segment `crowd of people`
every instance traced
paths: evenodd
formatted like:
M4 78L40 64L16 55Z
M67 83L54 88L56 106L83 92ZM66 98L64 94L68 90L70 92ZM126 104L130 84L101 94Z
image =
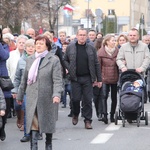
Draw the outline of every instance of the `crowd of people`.
M115 122L114 117L117 105L117 101L118 82L120 74L130 69L133 69L144 77L147 83L147 91L145 92L148 97L149 102L150 100L150 35L144 35L140 41L139 31L135 28L132 28L128 33L128 35L122 34L118 36L111 34L104 35L93 30L87 31L86 29L82 28L77 31L76 35L67 36L66 31L62 30L58 32L58 37L55 37L54 31L46 31L38 35L35 35L35 29L29 28L23 36L16 33L12 34L10 28L4 28L2 31L0 28L0 77L9 77L13 83L14 88L10 90L0 89L0 138L2 142L6 139L5 126L7 119L13 116L17 116L16 125L20 131L24 131L24 134L20 142L26 142L30 141L30 146L31 150L38 150L38 140L42 139L42 133L46 134L45 150L52 150L52 136L56 129L56 122L58 119L58 104L62 103L61 107L65 109L69 104L70 110L68 117L72 117L72 124L77 125L80 112L82 117L84 118L84 125L85 129L92 129L92 121L93 111L92 102L94 103L97 119L107 124L109 123L108 114L110 118L110 122ZM111 100L111 105L110 112L107 108L107 103L109 95ZM68 103L68 95L70 100Z

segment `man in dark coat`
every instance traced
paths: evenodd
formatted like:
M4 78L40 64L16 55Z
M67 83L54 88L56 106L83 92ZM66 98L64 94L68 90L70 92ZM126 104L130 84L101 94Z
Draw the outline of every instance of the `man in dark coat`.
M84 103L83 110L83 115L86 129L92 129L91 123L92 121L92 109L93 89L93 83L97 81L98 85L100 88L102 83L101 80L100 66L97 57L96 51L94 47L87 43L86 44L87 35L87 31L84 29L79 29L77 33L77 42L73 42L69 45L68 45L64 58L64 62L66 67L69 72L71 81L72 93L73 113L72 123L75 125L78 123L78 118L80 111L80 102L82 95L83 97L83 105Z

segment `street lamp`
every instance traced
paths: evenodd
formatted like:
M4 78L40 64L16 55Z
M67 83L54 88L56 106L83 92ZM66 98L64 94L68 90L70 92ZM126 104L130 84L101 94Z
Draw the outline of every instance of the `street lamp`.
M58 36L58 10L57 13L57 22L56 27L57 29L56 28L57 32L57 38ZM57 8L58 6L58 0L57 1Z
M134 22L135 16L134 18L135 12L135 6L136 0L131 1L132 5L131 4L132 11L131 24L133 28L134 26Z
M140 19L140 23L141 35L141 39L143 35L144 23L144 14L142 12Z
M115 10L111 9L109 9L108 11L108 15L107 19L108 17L107 27L109 32L115 33L116 31L116 21Z

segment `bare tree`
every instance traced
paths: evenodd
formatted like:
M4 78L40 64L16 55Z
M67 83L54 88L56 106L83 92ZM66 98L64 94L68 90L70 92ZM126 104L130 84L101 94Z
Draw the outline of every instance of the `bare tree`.
M49 23L49 28L54 31L56 23L57 22L60 10L61 7L66 5L67 4L71 4L71 0L0 0L0 15L1 13L0 21L4 27L8 27L7 26L11 28L13 32L17 32L20 33L21 25L22 21L26 19L37 18L34 16L40 16L40 18L47 18ZM35 22L37 23L36 20Z
M56 22L57 22L60 10L61 7L66 5L67 4L71 4L71 0L43 0L45 1L41 0L37 0L35 7L36 6L35 8L39 14L41 14L43 18L48 18L49 26L51 30L54 30L55 28Z
M31 9L31 6L30 8L32 1L33 0L28 1L20 0L1 0L0 3L0 12L1 16L0 21L1 19L1 25L2 23L3 27L10 27L12 31L12 32L16 32L20 33L21 23L23 19L23 18L27 17Z

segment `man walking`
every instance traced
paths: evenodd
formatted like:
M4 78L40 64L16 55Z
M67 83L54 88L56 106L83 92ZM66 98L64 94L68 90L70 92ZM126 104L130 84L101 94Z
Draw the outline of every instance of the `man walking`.
M92 106L93 90L93 86L92 88L93 83L97 81L98 85L99 89L100 88L102 84L101 79L100 66L97 57L96 51L94 47L87 43L86 44L87 35L87 31L84 29L79 29L76 36L77 38L77 42L72 42L67 48L64 58L65 65L68 71L69 71L71 81L72 93L73 111L73 115L72 122L75 126L78 122L78 118L80 111L80 102L83 95L83 115L86 129L92 129L91 123L92 121Z
M117 57L116 61L119 68L123 72L128 70L126 69L135 69L136 72L141 73L141 74L145 72L148 66L149 66L150 60L149 50L147 45L141 41L139 41L139 33L137 29L134 28L129 31L128 40L130 41L122 45L117 56Z
M149 50L147 44L146 44L141 41L139 41L139 32L136 28L132 28L129 32L128 37L129 42L126 43L122 45L117 56L117 57L116 61L119 68L123 73L129 69L135 69L136 72L144 76L144 74L150 63L150 59ZM145 86L144 95L144 101L146 104L147 100L147 93L146 88ZM130 122L132 121L127 121Z

